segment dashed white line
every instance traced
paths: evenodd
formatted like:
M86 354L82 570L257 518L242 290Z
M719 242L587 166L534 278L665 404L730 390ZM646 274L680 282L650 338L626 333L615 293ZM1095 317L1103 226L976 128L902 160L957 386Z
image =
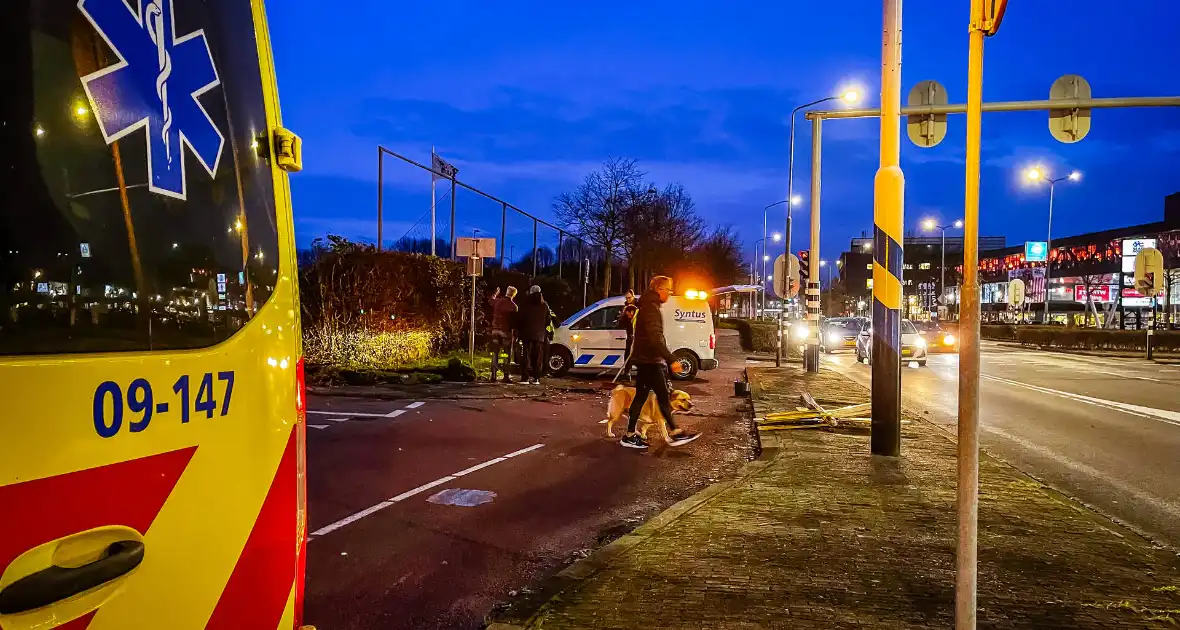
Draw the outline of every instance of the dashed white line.
M420 486L416 488L396 496L390 499L389 502L398 502L410 497L447 482L454 480L457 477L453 476L447 476Z
M312 410L308 410L307 413L321 415L341 416L360 417L387 417L387 414L383 413L348 412L324 411Z
M308 424L307 427L317 429L325 429L330 425L312 424Z
M408 409L415 409L420 407L424 405L424 403L420 401L410 402L406 407Z
M330 418L327 420L334 422L344 422L348 421L352 419L351 417L343 417L339 418Z
M1028 384L1008 379L984 374L983 378L1043 393L1052 394L1065 398L1145 418L1156 420L1175 425L1180 425L1180 412L1152 408L1144 406L1097 398Z
M385 508L430 489L454 480L462 476L507 460L511 458L531 452L543 447L544 443L540 443L524 448L430 482L396 496L316 530L309 535L309 540L325 535L352 523Z
M402 415L407 411L399 409L384 415L388 418L393 418Z

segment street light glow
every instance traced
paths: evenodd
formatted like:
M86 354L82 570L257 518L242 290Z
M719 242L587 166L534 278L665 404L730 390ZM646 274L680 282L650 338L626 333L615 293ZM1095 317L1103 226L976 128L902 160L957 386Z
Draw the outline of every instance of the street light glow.
M1081 175L1080 171L1076 171L1071 172L1068 179L1075 182L1081 180Z
M790 205L795 206L802 204L802 199L800 195L793 195L790 200Z
M845 102L850 104L858 101L860 96L858 91L854 89L849 89L842 94L840 98Z
M934 219L927 219L922 222L923 229L927 231L932 230L936 227Z
M38 125L37 124L34 131L36 136L39 137L43 137L46 133L44 128L42 126Z
M955 228L962 228L963 226L963 221L961 220L956 220L953 224Z
M1032 167L1027 169L1025 174L1027 179L1031 181L1038 181L1044 178L1043 170L1039 167Z
M820 266L823 267L825 267L828 263L828 261L826 260L821 260L820 262Z
M782 236L781 234L776 232L772 234L772 238L774 242L778 242L782 240Z
M763 257L763 261L769 261L770 259L769 255L764 255Z

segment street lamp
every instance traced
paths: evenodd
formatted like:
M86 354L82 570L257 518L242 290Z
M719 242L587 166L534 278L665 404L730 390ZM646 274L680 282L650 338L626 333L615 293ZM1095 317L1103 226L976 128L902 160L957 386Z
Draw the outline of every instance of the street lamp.
M947 229L952 228L961 229L963 226L963 220L956 220L950 225L938 225L934 219L927 219L923 221L923 228L927 231L940 230L941 234L941 254L940 277L940 295L946 300L945 281L945 233Z
M1045 286L1045 324L1050 323L1050 289L1051 267L1051 238L1052 216L1056 184L1063 181L1079 182L1081 178L1081 171L1074 170L1064 177L1054 178L1050 177L1045 168L1038 166L1027 168L1025 175L1026 179L1031 183L1047 182L1050 188L1046 249Z
M769 237L764 236L762 239L758 239L755 243L755 258L757 258L758 248L759 244L762 244L762 254L761 277L766 277L766 264L769 260L769 256L767 252L765 241L769 238L776 242L782 239L782 235L776 232ZM765 312L765 287L763 287L761 305L761 315L764 316ZM765 210L764 208L764 231L765 229ZM777 204L771 204L768 208Z
M792 227L792 215L791 208L796 197L793 192L793 175L795 138L794 134L796 114L801 110L826 102L837 100L850 104L857 102L861 96L857 89L846 89L840 94L826 97L801 105L793 109L790 115L789 132L788 186L788 199L793 200L788 206L785 224L785 253L789 255L791 247ZM776 344L776 367L781 365L781 344ZM785 308L780 313L780 322L785 314Z

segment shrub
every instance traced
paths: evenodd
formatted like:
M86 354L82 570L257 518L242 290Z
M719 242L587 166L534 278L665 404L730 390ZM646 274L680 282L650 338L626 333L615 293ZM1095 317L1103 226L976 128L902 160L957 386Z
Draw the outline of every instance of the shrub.
M1023 345L1041 348L1060 349L1123 351L1146 351L1146 330L1094 329L1036 325L990 325L981 327L981 336L986 339L1012 341L1016 341ZM1156 331L1153 338L1153 346L1156 350L1168 352L1180 351L1180 331Z
M353 370L395 368L414 362L422 361L431 356L435 333L423 329L375 330L353 327L346 327L330 322L324 322L304 330L304 354L308 363L330 365Z
M338 239L332 249L323 251L300 273L301 301L305 331L321 331L320 340L329 348L345 341L361 349L387 354L393 350L410 349L417 352L424 334L429 343L427 350L453 347L464 341L470 297L462 264L442 258L399 252L379 252L370 246L356 245ZM412 355L396 358L398 363L414 359ZM405 332L415 333L406 338ZM367 334L358 337L360 330Z
M743 319L731 319L722 320L720 327L737 329L739 333L740 344L743 350L749 352L776 352L777 322L756 321ZM787 344L785 348L788 355L799 355L798 350L795 344Z

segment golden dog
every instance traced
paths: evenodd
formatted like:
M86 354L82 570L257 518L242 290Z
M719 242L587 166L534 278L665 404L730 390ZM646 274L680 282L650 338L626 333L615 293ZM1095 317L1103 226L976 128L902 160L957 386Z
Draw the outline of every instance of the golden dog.
M606 424L606 437L615 437L612 428L615 423L620 421L631 405L636 395L636 387L617 385L611 393L606 418L599 423ZM666 424L662 419L657 400L654 393L649 393L647 401L643 406L636 426L638 433L646 439L648 430L654 425L658 426L661 435L666 443L670 443L671 439ZM674 412L684 412L692 409L693 405L690 394L681 390L671 390L670 395L670 402Z

